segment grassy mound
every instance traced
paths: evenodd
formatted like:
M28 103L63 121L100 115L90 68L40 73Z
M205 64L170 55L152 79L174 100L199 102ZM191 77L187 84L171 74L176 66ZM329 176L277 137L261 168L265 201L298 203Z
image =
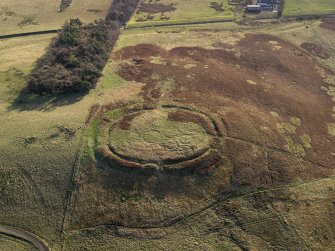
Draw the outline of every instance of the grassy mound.
M166 111L156 110L151 111L146 111L134 118L128 131L118 127L113 128L110 133L110 146L117 152L127 156L132 156L139 159L150 161L159 161L163 159L185 158L185 156L190 156L201 149L206 147L209 143L210 137L200 125L190 122L180 122L168 120L168 115Z

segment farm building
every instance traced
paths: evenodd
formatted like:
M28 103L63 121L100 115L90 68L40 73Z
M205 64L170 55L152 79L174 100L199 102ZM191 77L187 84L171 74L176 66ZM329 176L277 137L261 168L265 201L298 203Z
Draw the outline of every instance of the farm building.
M276 6L277 0L258 0L257 3L257 4L261 6L261 11L273 11L275 4Z
M276 4L277 4L277 0L258 0L257 3L258 4L259 4L262 5L260 4L272 5L272 6Z
M251 13L257 13L261 12L261 6L259 5L247 5L246 10L246 12Z
M261 8L261 11L272 11L273 10L273 6L268 4L264 4L262 3L260 4L259 4Z

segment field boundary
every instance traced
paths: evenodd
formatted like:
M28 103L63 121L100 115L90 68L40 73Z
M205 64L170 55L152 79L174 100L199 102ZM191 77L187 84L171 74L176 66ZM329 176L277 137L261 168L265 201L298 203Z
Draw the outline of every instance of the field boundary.
M191 25L201 24L222 23L236 22L236 20L234 19L219 19L221 20L198 21L194 21L174 23L159 23L144 25L130 25L123 28L125 29L140 29L160 27L186 26ZM293 21L299 19L319 19L327 17L335 17L335 13L333 14L311 15L312 14L307 15L289 16L283 16L279 18L255 18L249 21L270 20L280 20L284 22L287 21ZM5 39L21 37L48 34L55 34L63 30L61 29L54 29L50 30L46 30L33 32L19 33L12 34L0 35L0 40Z
M140 25L131 25L126 27L126 29L136 29L149 28L162 27L183 26L201 24L222 23L226 23L230 22L241 23L239 22L238 22L234 19L221 19L219 20L197 21L182 22L174 23L155 23L144 25L146 24ZM288 21L292 21L302 19L319 19L327 17L335 17L335 12L334 14L312 15L308 15L288 16L284 16L276 18L261 17L250 19L252 20L242 20L242 23L246 21L250 21L271 20L279 20L284 22Z
M49 34L53 34L57 33L62 30L60 29L55 29L51 30L48 30L32 32L20 33L10 34L4 35L0 35L0 40L3 39L14 38L18 37L31 36L38 35Z
M82 130L79 141L78 149L77 149L73 165L72 166L72 170L70 182L66 197L66 201L64 209L64 213L62 223L61 230L64 234L66 228L66 224L69 216L71 218L71 210L74 203L74 195L76 183L76 177L79 172L81 164L80 158L81 158L83 151L83 147L85 140L85 133L87 130L89 123L90 110L86 117ZM92 102L90 107L92 107L97 100L99 96L99 91L101 87L101 83L98 81L93 91L95 91ZM119 33L117 37L115 43L118 40L126 24L127 20L123 23L119 20ZM63 243L61 250L64 250L66 243L66 236L64 235ZM130 14L130 18L133 14L140 0L137 0L137 3L134 9ZM112 12L115 1L114 0L111 6L110 12ZM113 44L110 54L113 52ZM104 68L107 67L105 63ZM109 13L107 16L108 17Z
M200 24L217 23L233 22L237 20L235 18L232 18L228 19L219 19L203 21L185 21L177 22L173 23L163 22L160 23L159 21L155 23L153 22L150 24L145 24L144 22L142 26L141 23L137 25L136 24L132 24L128 26L127 25L127 29L135 29L153 27L175 26L186 25Z

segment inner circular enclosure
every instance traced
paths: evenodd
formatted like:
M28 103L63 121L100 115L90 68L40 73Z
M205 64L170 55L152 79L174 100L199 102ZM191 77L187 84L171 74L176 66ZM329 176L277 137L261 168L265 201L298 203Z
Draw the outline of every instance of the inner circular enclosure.
M210 133L210 124L204 116L187 111L181 111L177 109L173 109L161 108L162 109L146 110L126 115L119 121L112 125L109 131L109 148L116 154L125 158L144 163L161 163L167 160L189 159L202 153L209 149L212 136Z

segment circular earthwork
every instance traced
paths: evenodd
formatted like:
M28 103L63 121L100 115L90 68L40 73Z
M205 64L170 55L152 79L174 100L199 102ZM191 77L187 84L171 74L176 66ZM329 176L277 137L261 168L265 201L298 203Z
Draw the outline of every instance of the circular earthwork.
M218 162L220 158L219 149L217 142L220 136L214 121L210 116L205 113L192 108L172 105L164 105L159 107L131 109L120 108L105 111L100 117L98 125L99 136L97 138L97 155L104 160L108 162L110 167L114 167L126 170L154 171L183 174L202 173L206 173L207 168L213 170L213 165Z

